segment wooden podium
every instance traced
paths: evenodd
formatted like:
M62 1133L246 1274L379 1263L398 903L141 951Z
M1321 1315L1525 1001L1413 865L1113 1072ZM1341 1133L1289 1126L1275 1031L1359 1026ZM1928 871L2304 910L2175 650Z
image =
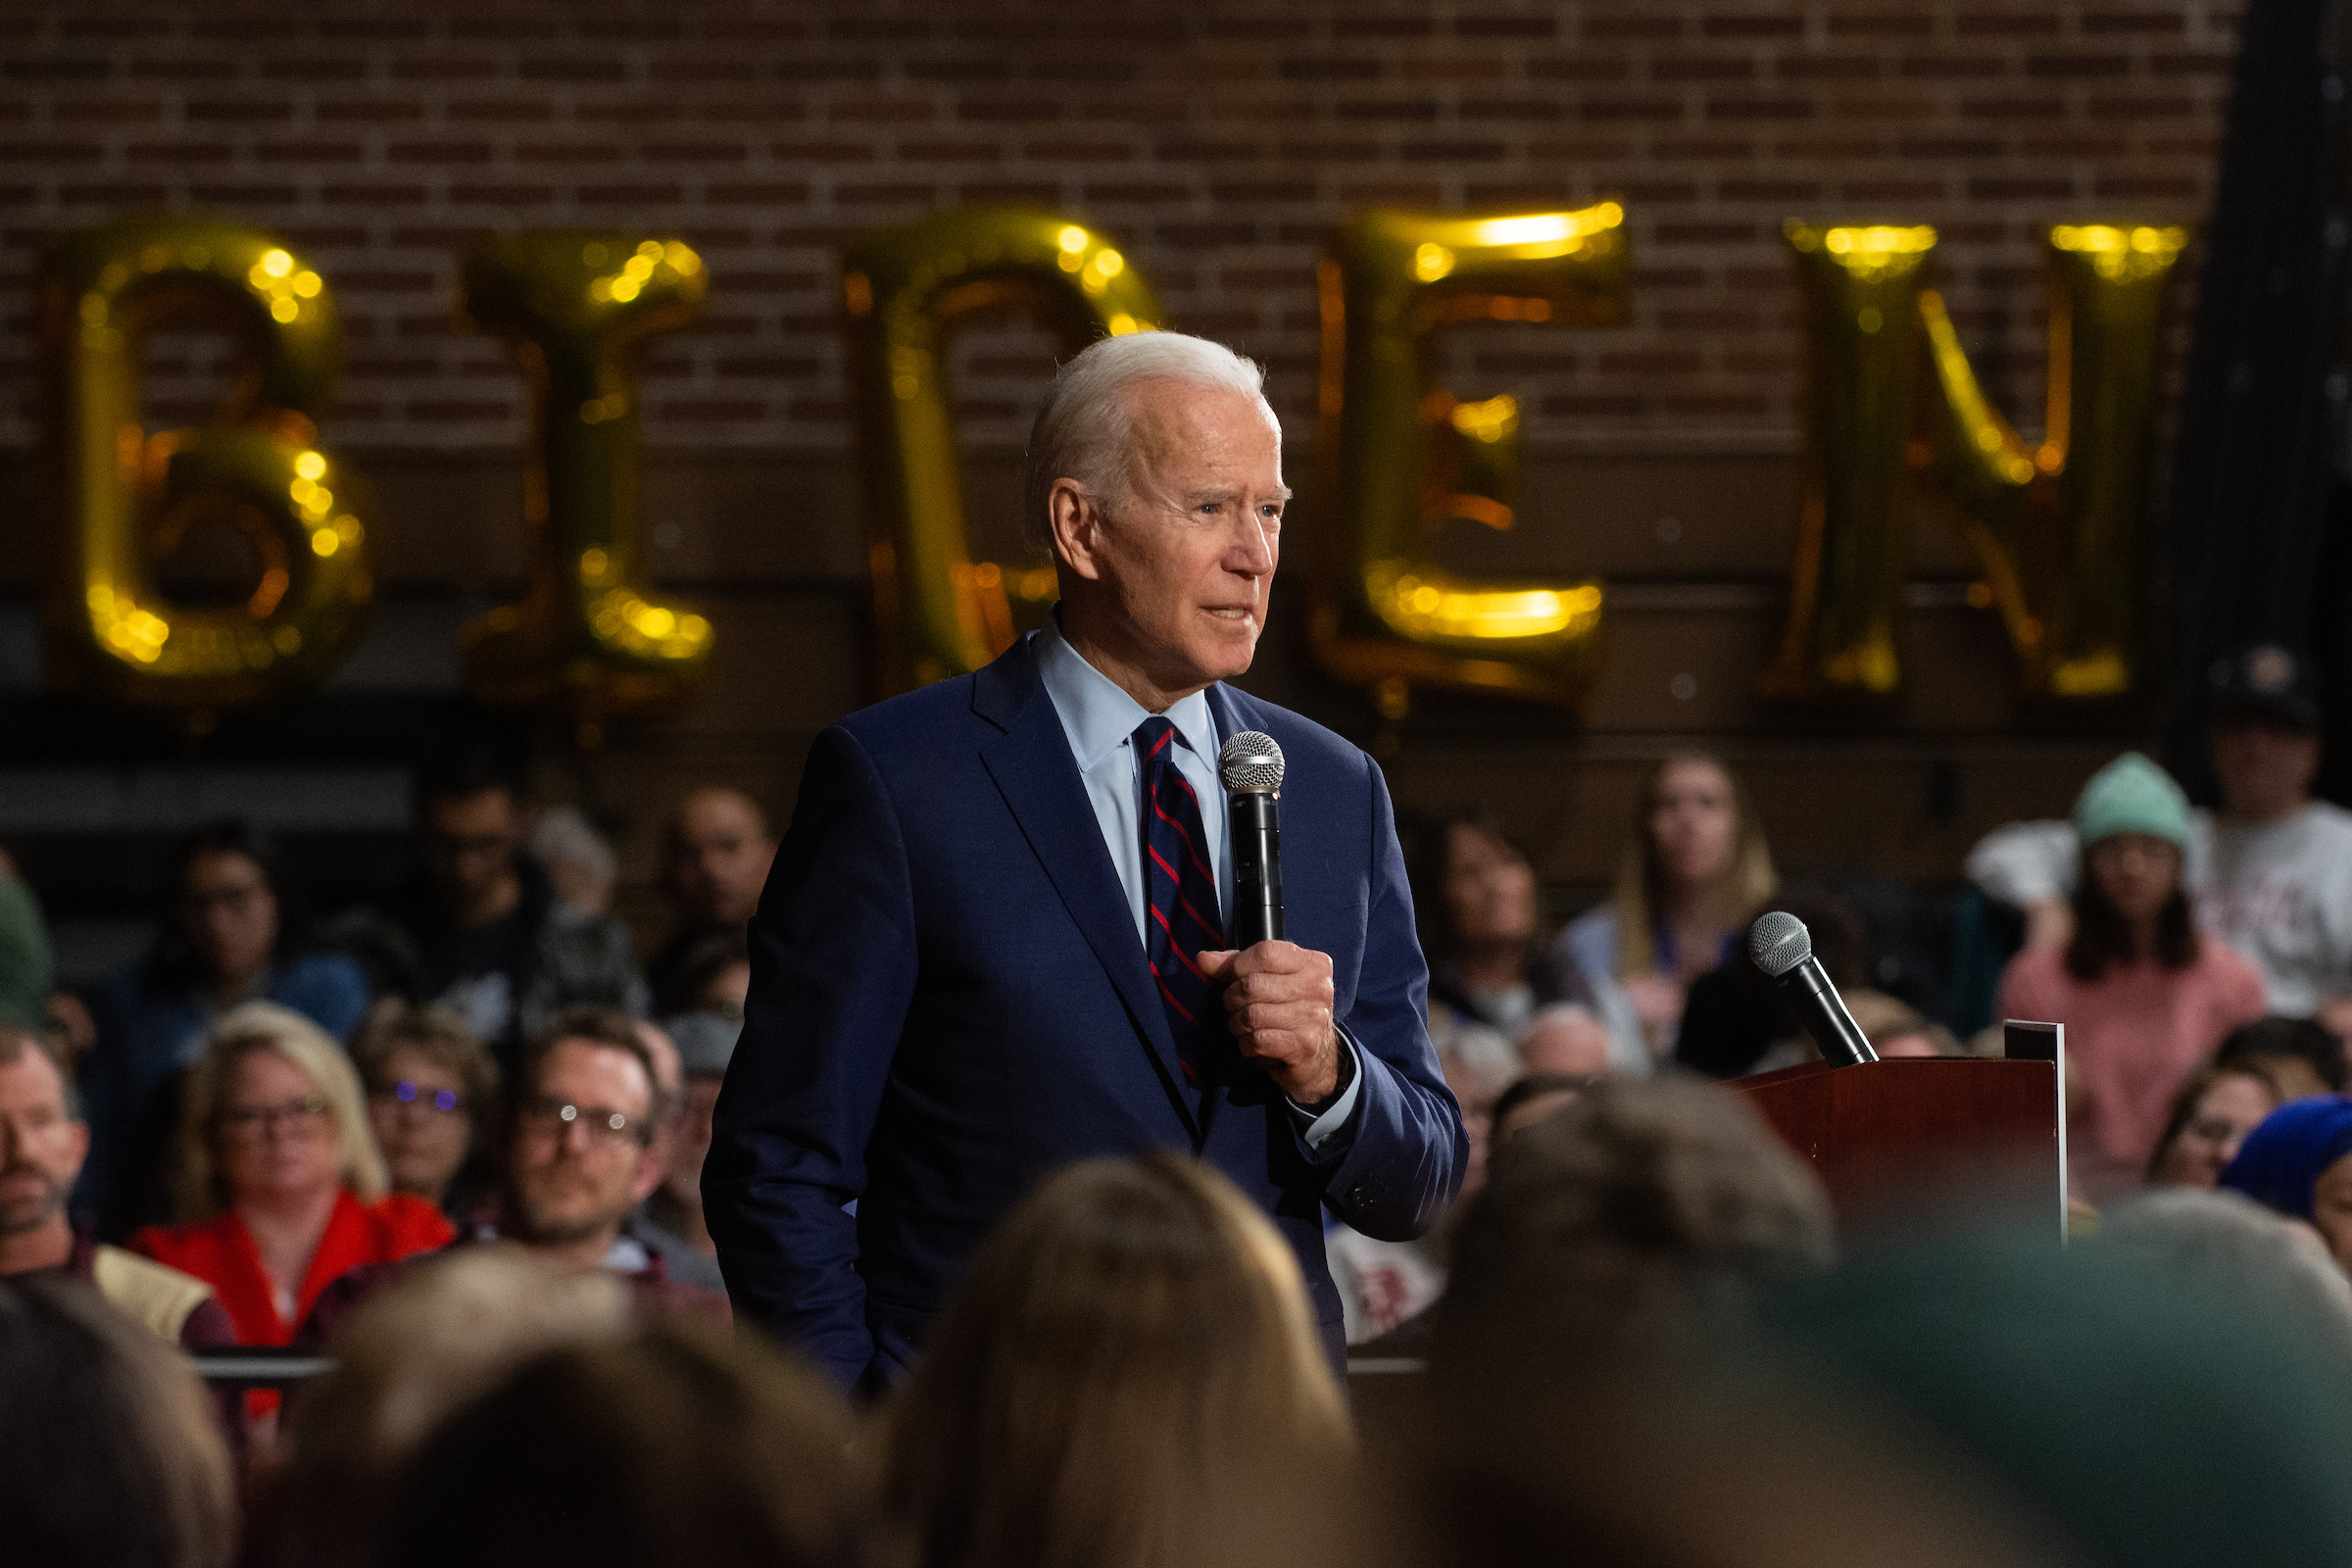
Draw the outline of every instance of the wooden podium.
M1890 1058L1845 1066L1812 1063L1731 1082L1821 1178L1844 1231L1864 1229L1915 1209L2046 1210L2055 1234L2064 1234L2065 1201L2056 1065L2044 1060L1959 1058Z

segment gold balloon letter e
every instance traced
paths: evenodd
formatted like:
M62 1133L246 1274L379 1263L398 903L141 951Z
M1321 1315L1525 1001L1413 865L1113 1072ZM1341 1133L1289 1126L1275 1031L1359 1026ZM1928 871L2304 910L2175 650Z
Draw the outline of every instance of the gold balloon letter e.
M1161 313L1143 277L1098 231L1071 220L1033 210L971 208L866 236L845 254L842 289L863 464L884 689L895 691L980 668L1013 641L1016 602L1027 619L1043 613L1055 597L1051 567L1008 568L970 560L944 354L948 336L975 314L1016 308L1033 310L1072 352L1100 337L1159 328Z
M356 480L316 445L315 422L330 395L341 346L330 295L317 270L270 236L226 222L156 217L65 235L44 253L39 283L47 568L44 613L47 663L62 687L185 711L193 728L208 728L213 709L285 694L324 674L362 631L371 587ZM140 342L155 327L193 324L226 329L239 341L240 374L214 420L150 436L141 425ZM164 599L152 565L193 528L222 526L245 535L261 566L251 592L232 606L178 605Z
M1444 327L1471 320L1516 320L1567 326L1613 325L1624 318L1628 273L1622 208L1608 201L1583 210L1483 219L1369 211L1339 233L1319 267L1323 341L1319 405L1320 495L1337 514L1319 524L1312 629L1317 656L1340 678L1373 688L1388 716L1402 716L1414 682L1493 690L1574 704L1588 687L1601 660L1602 587L1596 582L1494 582L1458 580L1426 559L1426 535L1449 516L1467 516L1503 528L1513 522L1518 407L1508 395L1462 405L1435 386L1431 342Z
M702 260L681 240L637 234L539 231L488 239L465 262L458 309L462 324L509 339L529 386L531 429L525 471L524 511L531 537L529 587L522 602L490 611L463 632L470 682L490 702L523 704L562 698L591 736L604 715L672 707L693 690L709 660L713 631L705 616L652 600L645 578L639 511L638 423L630 371L637 348L648 338L689 323L700 312L709 283Z

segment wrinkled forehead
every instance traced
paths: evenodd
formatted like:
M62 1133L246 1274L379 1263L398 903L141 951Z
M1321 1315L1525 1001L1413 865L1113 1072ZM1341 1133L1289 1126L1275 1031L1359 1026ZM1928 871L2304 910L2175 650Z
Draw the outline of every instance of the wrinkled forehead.
M1255 447L1269 441L1278 455L1282 435L1279 421L1263 396L1161 375L1131 380L1119 389L1128 414L1128 446L1133 459L1157 461L1218 447Z

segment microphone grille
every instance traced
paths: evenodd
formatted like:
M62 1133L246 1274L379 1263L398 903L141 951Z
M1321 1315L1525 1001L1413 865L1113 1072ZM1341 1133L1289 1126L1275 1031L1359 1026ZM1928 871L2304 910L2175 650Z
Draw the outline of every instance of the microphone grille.
M1237 792L1269 792L1279 790L1284 777L1285 760L1279 745L1268 735L1255 731L1243 731L1231 736L1221 748L1219 762L1220 777L1227 790Z
M1748 938L1749 955L1758 967L1777 979L1811 957L1810 934L1804 923L1793 914L1776 910L1761 915L1751 927Z

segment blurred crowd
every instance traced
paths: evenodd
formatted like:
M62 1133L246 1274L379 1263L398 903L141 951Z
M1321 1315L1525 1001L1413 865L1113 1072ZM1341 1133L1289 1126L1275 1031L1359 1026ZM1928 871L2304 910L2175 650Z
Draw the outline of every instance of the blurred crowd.
M1765 912L1793 912L1881 1057L2002 1054L1962 988L1906 985L1893 926L1830 884L1783 880L1737 773L1718 757L1678 752L1647 773L1608 896L1553 931L1529 851L1489 812L1406 813L1400 822L1429 979L1429 1028L1471 1139L1461 1199L1427 1237L1396 1244L1326 1226L1361 1377L1333 1380L1289 1248L1221 1178L1171 1153L1069 1167L1006 1219L970 1269L906 1387L857 1412L782 1350L733 1327L698 1183L752 974L746 938L777 842L759 805L733 789L693 789L669 809L659 872L670 923L646 959L612 912L614 851L578 810L534 807L523 771L496 743L455 744L417 771L414 877L379 901L313 920L294 865L249 821L208 823L177 848L146 953L89 988L53 989L35 889L0 874L0 1561L49 1564L757 1562L1005 1564L2352 1560L2352 1115L2343 1034L2352 1027L2352 814L2316 800L2321 714L2310 669L2283 650L2257 647L2212 672L2213 811L2136 753L2100 768L2066 820L2003 827L1972 854L1950 944L2003 955L1982 1012L2064 1024L2072 1247L1992 1212L1856 1247L1810 1170L1726 1083L1819 1059L1778 987L1746 958L1745 932ZM332 1369L296 1390L199 1381L173 1349L316 1349Z

